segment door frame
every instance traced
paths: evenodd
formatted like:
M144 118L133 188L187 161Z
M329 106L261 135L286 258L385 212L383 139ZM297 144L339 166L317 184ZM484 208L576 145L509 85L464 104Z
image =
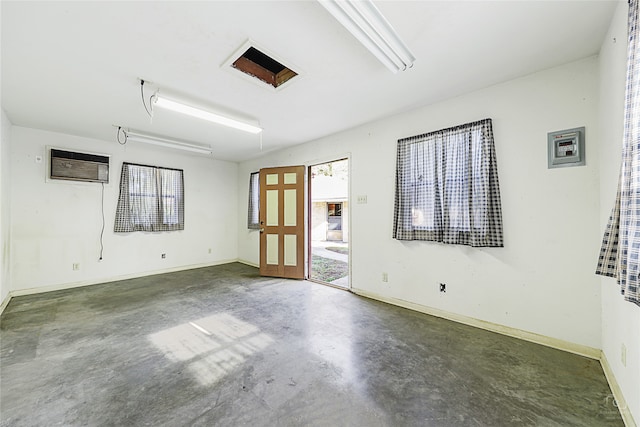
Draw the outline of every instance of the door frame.
M351 221L352 215L352 189L351 185L352 165L351 152L340 155L317 159L305 163L306 169L307 185L307 189L305 197L307 198L305 219L306 223L306 231L305 231L307 243L305 268L306 280L348 291L352 291L352 225ZM311 167L323 164L335 162L342 160L348 160L348 173L347 200L349 204L347 217L343 216L342 221L348 220L347 234L349 246L348 261L348 287L337 286L330 283L311 278L312 246L312 212L313 208L312 203L312 187Z

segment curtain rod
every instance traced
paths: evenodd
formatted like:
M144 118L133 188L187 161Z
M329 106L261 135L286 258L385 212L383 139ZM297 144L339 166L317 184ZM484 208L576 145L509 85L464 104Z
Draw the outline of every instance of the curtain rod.
M179 171L184 172L183 169L174 168L170 168L166 167L149 165L134 163L127 162L123 162L123 165L130 165L135 166L152 168L157 169L161 169Z

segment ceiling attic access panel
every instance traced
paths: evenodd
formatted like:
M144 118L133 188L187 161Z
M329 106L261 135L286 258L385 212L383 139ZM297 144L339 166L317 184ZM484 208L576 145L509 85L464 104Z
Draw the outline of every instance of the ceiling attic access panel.
M232 56L229 62L230 67L245 74L262 83L265 83L274 88L278 88L298 75L298 73L294 71L280 61L265 53L256 47L251 43L247 43Z

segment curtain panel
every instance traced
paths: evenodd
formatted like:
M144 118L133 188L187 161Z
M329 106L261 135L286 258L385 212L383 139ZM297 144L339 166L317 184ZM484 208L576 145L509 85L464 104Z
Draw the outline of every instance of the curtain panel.
M248 229L260 229L259 222L259 172L250 173L249 188L248 210L248 214L247 225Z
M404 139L398 140L393 237L399 240L421 240L481 247L503 247L503 240L501 206L496 159L491 118Z
M637 39L640 34L638 32L639 16L638 0L631 0L629 4L628 25L628 54L625 105L624 130L621 167L616 197L612 211L606 227L596 270L596 274L616 278L625 299L640 306L640 142L640 44Z
M150 232L184 230L184 186L182 170L162 168L158 167L123 163L120 182L120 192L117 207L114 228L115 232L150 231Z

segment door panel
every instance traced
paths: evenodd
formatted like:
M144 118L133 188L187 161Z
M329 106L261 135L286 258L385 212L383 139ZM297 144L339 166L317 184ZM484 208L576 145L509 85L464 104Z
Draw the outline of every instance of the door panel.
M284 235L284 266L297 266L297 235Z
M297 190L293 189L284 189L284 226L291 226L295 227L297 224Z
M278 226L278 190L266 190L266 226Z
M290 167L260 169L260 274L264 276L304 279L304 182L305 166L292 166Z

